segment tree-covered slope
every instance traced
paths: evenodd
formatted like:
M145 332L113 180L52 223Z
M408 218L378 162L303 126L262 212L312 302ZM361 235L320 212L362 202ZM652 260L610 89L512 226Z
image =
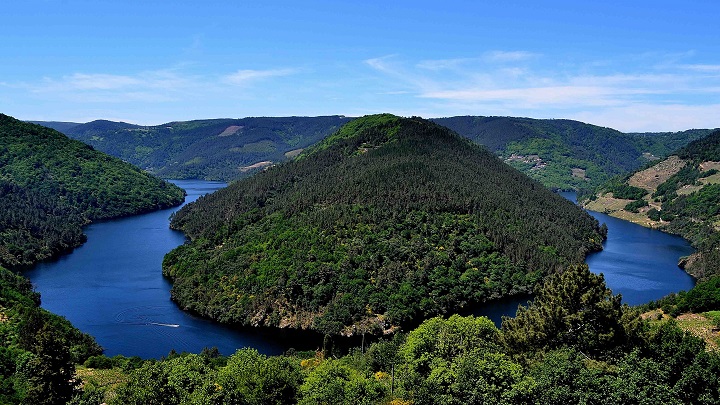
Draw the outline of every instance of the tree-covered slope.
M380 114L354 120L298 158L237 182L184 208L175 215L170 226L184 231L193 241L167 254L162 271L173 280L172 298L184 308L224 322L314 329L329 333L377 331L499 297L529 291L541 277L569 264L581 262L589 251L600 249L603 236L597 222L578 207L507 165L482 148L443 127L418 118L406 119Z
M598 188L597 192L584 204L590 209L601 211L648 226L659 228L670 232L679 234L691 241L699 252L683 262L687 271L694 276L703 280L720 273L720 179L720 131L716 131L705 137L694 141L677 151L668 158L636 172L616 179Z
M175 122L154 126L143 126L100 120L67 128L63 132L73 138L91 145L98 150L120 158L163 178L199 178L229 181L272 164L286 160L335 131L351 119L341 116L320 117L268 117L233 119L219 119Z
M109 154L119 157L157 175L167 178L196 178L232 180L289 158L334 132L351 118L331 116L327 117L275 117L203 120L171 123L144 127L125 123L99 120L84 124L57 122L42 123ZM511 165L552 189L586 189L595 187L614 176L632 171L652 160L664 157L693 140L709 134L710 130L691 130L674 133L622 133L616 130L569 120L556 120L504 117L460 116L432 120L490 149Z
M671 152L693 140L708 134L710 130L692 130L678 133L627 134L612 129L570 120L557 120L504 117L459 116L432 120L480 144L484 145L497 154L508 163L529 176L538 180L547 187L555 189L584 189L598 186L612 177L632 171L654 159L666 156Z
M129 164L100 152L81 142L69 139L57 131L37 125L22 122L0 113L0 265L13 266L30 264L81 244L85 239L81 227L91 221L125 216L177 205L184 200L184 192L175 186L152 176Z
M85 361L88 357L101 354L102 350L92 337L77 330L66 320L39 307L41 298L32 288L30 281L0 266L0 403L7 404L64 404L81 388L74 375L76 363Z

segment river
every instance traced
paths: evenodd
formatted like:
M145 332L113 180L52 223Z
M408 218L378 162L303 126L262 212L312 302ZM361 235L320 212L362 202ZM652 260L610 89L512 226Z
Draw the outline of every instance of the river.
M316 334L277 330L229 327L199 318L182 311L170 299L170 283L161 275L161 263L165 254L185 241L184 234L168 229L168 217L179 208L174 208L137 216L93 224L84 229L89 241L71 253L53 261L41 263L24 273L33 283L42 296L42 306L52 312L64 316L81 330L94 336L109 357L118 354L151 358L166 356L170 350L194 352L214 346L227 355L242 347L253 347L265 354L279 354L291 347L300 350L316 350L322 343L322 337ZM601 221L608 224L609 234L604 251L589 256L587 261L592 271L604 273L609 287L622 295L625 303L638 304L662 297L668 293L691 288L694 280L677 267L678 257L691 254L692 248L681 238L645 228L598 213L590 213ZM502 300L485 306L473 313L487 315L497 323L502 315L514 315L518 303L526 303L528 296ZM194 180L172 181L187 191L186 204L226 185L222 183Z

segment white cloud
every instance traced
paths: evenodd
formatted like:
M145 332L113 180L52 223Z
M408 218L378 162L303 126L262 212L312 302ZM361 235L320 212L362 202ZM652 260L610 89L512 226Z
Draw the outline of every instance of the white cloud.
M599 125L603 125L627 132L655 132L678 131L696 128L713 128L720 127L720 104L698 105L683 105L677 104L663 105L647 103L649 104L631 104L620 107L591 111L587 110L571 114L566 117Z
M79 72L55 78L47 77L34 83L16 83L11 86L30 92L37 98L48 100L64 100L76 102L105 103L114 104L132 102L165 103L165 102L196 101L200 97L228 93L227 84L242 85L257 80L285 76L296 73L296 69L241 70L225 75L194 75L185 72L183 66L175 68L141 72L132 74L91 73ZM252 97L251 91L246 91L241 94L233 93L232 97Z
M422 61L414 65L400 62L397 56L369 59L364 62L379 74L378 80L387 79L384 83L384 95L409 91L417 101L419 110L431 109L445 115L468 113L482 115L518 115L553 118L570 117L626 130L676 130L693 127L714 127L720 125L720 111L717 107L720 85L720 65L708 64L675 65L650 63L646 60L636 64L608 61L602 63L566 64L559 62L554 70L546 65L540 69L535 63L538 55L527 52L510 52L494 51L483 54L482 58L466 58Z
M232 74L224 76L223 81L236 85L243 85L256 80L274 77L281 77L295 74L299 71L296 69L285 68L285 69L252 70L249 69L239 70Z
M694 65L679 65L679 67L685 69L695 71L713 73L720 73L720 65L702 64L696 64Z
M528 60L537 57L538 55L530 52L522 51L491 51L485 53L483 59L489 62L499 63L516 62Z

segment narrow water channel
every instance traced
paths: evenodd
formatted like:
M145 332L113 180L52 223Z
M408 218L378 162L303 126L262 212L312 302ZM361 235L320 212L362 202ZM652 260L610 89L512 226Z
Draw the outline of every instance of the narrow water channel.
M80 329L94 336L110 357L117 354L154 358L165 356L173 349L177 351L199 352L205 347L217 347L224 354L232 354L237 348L252 347L265 354L279 354L290 348L301 350L314 350L322 345L322 337L316 334L276 330L232 328L199 318L182 311L170 300L170 283L161 275L161 263L165 254L185 241L184 234L168 229L168 218L177 208L94 224L85 229L89 241L71 253L51 262L41 263L26 273L42 296L42 307L64 316ZM604 251L590 256L587 261L592 271L604 273L608 284L615 292L623 293L624 303L637 304L659 298L670 292L692 288L693 280L677 267L678 258L693 252L688 243L681 238L651 230L597 213L590 213L609 226L609 235ZM519 303L525 304L529 296L490 303L473 313L486 315L497 323L503 315L513 316ZM224 183L189 180L173 182L188 191L187 203L223 187Z

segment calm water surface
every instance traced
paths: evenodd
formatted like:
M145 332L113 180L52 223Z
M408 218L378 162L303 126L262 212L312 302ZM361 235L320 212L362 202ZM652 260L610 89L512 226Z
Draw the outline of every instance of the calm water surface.
M322 346L320 335L273 330L231 328L198 318L182 311L170 299L170 283L161 275L161 263L165 254L185 241L184 234L168 229L168 218L177 208L132 217L94 224L85 229L89 241L71 253L51 262L42 263L24 274L31 279L42 296L43 307L65 317L81 330L93 335L109 356L118 354L155 358L167 355L170 350L196 352L214 345L227 355L242 347L253 347L264 354L279 354L292 347L301 350L311 350ZM692 253L692 248L681 238L648 229L598 213L590 213L609 226L609 234L604 251L587 257L592 272L604 273L609 287L622 295L625 303L640 304L693 286L693 280L677 266L678 257ZM529 297L521 297L494 302L472 312L488 316L498 324L502 315L513 316L518 304L525 304ZM187 203L223 187L224 183L190 180L173 182L188 191ZM566 198L573 199L573 194L565 194Z
M64 316L81 330L94 336L109 357L118 354L157 358L168 354L170 350L198 352L205 347L217 346L223 354L231 354L238 348L253 347L266 354L279 354L291 347L299 349L314 349L322 344L322 339L314 335L292 336L298 334L252 329L243 331L220 325L191 315L180 310L170 299L171 284L161 275L161 263L165 254L185 241L183 233L169 230L169 216L179 207L142 215L94 224L85 229L88 239L87 243L55 261L40 264L24 274L31 279L42 296L42 306L50 311ZM189 180L173 182L187 191L186 203L194 201L200 196L225 187L225 183Z
M662 297L672 292L691 289L695 285L694 279L677 266L679 258L695 252L688 241L680 237L644 227L597 212L587 211L601 223L608 225L608 237L603 246L603 251L588 256L586 262L594 273L603 273L607 284L615 294L622 294L623 302L632 305L642 304ZM575 203L576 199L575 193L560 193Z

